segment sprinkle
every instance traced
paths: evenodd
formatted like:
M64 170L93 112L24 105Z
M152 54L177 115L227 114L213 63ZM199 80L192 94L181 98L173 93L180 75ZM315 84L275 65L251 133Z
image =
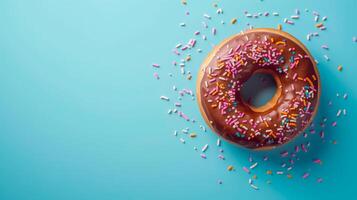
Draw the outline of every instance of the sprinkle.
M160 66L160 65L155 63L151 65L154 67L157 68L161 67Z
M194 32L194 35L199 35L200 33L201 32L198 31Z
M216 28L212 28L212 34L215 35L216 35L216 31L217 33Z
M230 164L227 168L228 171L230 171L234 170L234 167L231 165Z
M319 28L323 27L323 23L319 23L314 26L318 28Z
M317 178L317 182L319 183L323 182L323 179L321 178Z
M222 180L218 180L218 184L222 184L224 182Z
M182 138L180 138L181 143L185 144L185 140Z
M204 154L200 154L201 158L206 159L208 157Z
M271 13L274 15L272 16L279 16L279 13L275 12Z
M294 19L299 19L299 16L297 15L292 15L291 18Z
M221 145L221 140L219 139L217 139L216 145L219 146Z
M322 161L319 159L315 159L314 158L313 163L318 164L322 164Z
M342 111L343 110L339 109L336 115L336 117L339 117Z
M208 144L205 144L202 149L201 151L204 152L208 149Z
M187 25L185 23L181 23L179 24L181 27L185 27Z
M181 0L181 2L183 5L187 5L187 1L185 0Z
M231 21L231 24L235 24L237 21L236 17L235 19L234 17Z
M326 45L323 45L320 47L326 50L329 50L329 47Z
M156 71L153 75L155 79L156 78L158 81L160 79L159 75Z
M197 134L195 133L191 133L189 136L192 138L196 138L197 136Z
M346 92L343 97L345 99L347 99L348 98L348 94Z
M251 168L249 169L254 169L258 164L257 162L255 163L249 167Z
M308 178L310 174L306 172L306 173L303 174L302 178L304 179Z
M160 96L160 99L167 101L169 101L169 98L165 96Z
M324 57L328 62L330 60L328 56L326 55L324 55Z
M342 65L338 65L337 69L339 70L337 71L342 71L343 68Z
M332 122L331 126L334 127L338 126L337 125L337 122L335 121L333 122Z
M207 14L202 15L207 19L209 19L210 21L211 17Z
M322 21L326 21L327 20L327 16L324 16L322 19Z
M222 160L225 160L225 157L224 156L220 154L219 156L218 154L218 158Z
M282 25L280 24L278 24L278 30L282 30Z
M353 36L355 37L352 37L352 41L355 42L357 42L357 37Z
M243 170L247 173L250 174L250 170L248 168L244 167L243 166Z
M252 184L250 184L251 187L256 190L258 190L260 189L256 186Z
M266 174L271 175L272 175L272 170L268 170L267 169Z

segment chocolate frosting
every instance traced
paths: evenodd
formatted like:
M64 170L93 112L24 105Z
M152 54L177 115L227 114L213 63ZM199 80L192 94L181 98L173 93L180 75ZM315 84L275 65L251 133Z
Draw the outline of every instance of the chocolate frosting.
M320 86L319 75L314 60L304 45L292 36L282 31L271 29L255 29L233 36L225 40L212 51L206 59L201 67L197 83L198 101L201 111L206 121L214 132L231 142L251 149L267 149L284 144L303 131L310 123L318 107L320 92ZM277 83L277 91L273 98L266 105L256 108L245 103L241 97L240 90L242 86L253 74L258 72L269 73L274 77Z

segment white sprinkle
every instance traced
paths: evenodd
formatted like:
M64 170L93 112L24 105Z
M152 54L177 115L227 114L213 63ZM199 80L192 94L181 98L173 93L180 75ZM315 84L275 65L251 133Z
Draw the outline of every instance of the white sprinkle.
M295 9L295 14L298 15L300 14L300 10L299 9Z
M208 149L208 144L204 145L201 151L204 152Z
M164 100L169 101L169 98L165 96L160 96L160 99Z
M168 111L168 114L172 114L172 110L170 108Z
M176 129L174 132L174 136L177 136L178 133Z
M187 25L185 23L181 23L179 24L181 27L185 27Z
M326 21L327 20L327 16L324 16L322 19L322 21Z
M271 13L275 16L279 16L279 13L275 12Z
M249 169L254 169L258 164L257 162L255 163L249 167L251 168Z
M250 180L249 178L248 183L251 185L253 183L251 178Z
M202 15L207 19L209 19L210 21L211 17L207 14Z
M339 109L336 115L338 117L339 117L341 113L341 109Z
M219 139L218 138L216 143L218 147L219 146L221 145L221 140Z
M299 19L299 16L298 15L294 15L290 17L293 19Z
M253 189L258 190L260 189L256 186L252 184L250 185Z
M204 28L208 28L208 24L207 26L206 22L202 22Z
M324 55L324 57L328 62L330 60L328 56L326 55Z
M319 16L317 14L314 19L315 22L318 22L319 18Z
M185 144L185 140L182 138L180 138L181 143Z
M343 109L343 115L345 116L347 113L346 109Z
M347 99L348 98L348 94L346 92L343 97L345 99Z

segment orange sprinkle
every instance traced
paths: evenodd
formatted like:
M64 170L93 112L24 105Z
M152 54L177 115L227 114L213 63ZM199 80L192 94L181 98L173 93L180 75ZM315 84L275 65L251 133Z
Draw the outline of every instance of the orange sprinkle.
M338 71L342 71L342 65L338 65L338 68L337 66Z
M316 76L314 75L312 75L313 80L316 81Z
M310 78L308 77L306 77L306 79L309 83L312 88L314 87L314 86Z
M283 44L285 47L286 43L282 41L278 41L277 43L276 41L276 45Z
M236 17L235 19L234 17L231 21L231 24L235 24L237 21Z
M323 25L323 23L319 23L315 25L317 28L321 28Z

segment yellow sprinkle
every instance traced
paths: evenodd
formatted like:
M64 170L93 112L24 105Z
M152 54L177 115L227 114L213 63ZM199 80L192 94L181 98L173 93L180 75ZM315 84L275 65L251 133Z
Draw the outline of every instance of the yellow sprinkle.
M291 179L292 178L294 177L290 174L287 174L287 178Z
M198 135L196 133L192 133L189 135L191 138L194 138Z
M235 19L234 17L231 21L231 24L235 24L237 21L236 17Z
M272 171L271 170L267 170L266 173L266 174L271 175L272 173Z
M227 168L228 171L231 171L235 168L231 165L229 165Z
M280 24L278 24L278 30L282 30L282 25Z
M188 75L187 78L189 80L193 79L192 78L192 75Z
M257 179L258 178L257 175L253 175L252 177L253 179Z
M339 70L337 71L342 71L343 67L342 69L342 65L338 65L337 69Z

